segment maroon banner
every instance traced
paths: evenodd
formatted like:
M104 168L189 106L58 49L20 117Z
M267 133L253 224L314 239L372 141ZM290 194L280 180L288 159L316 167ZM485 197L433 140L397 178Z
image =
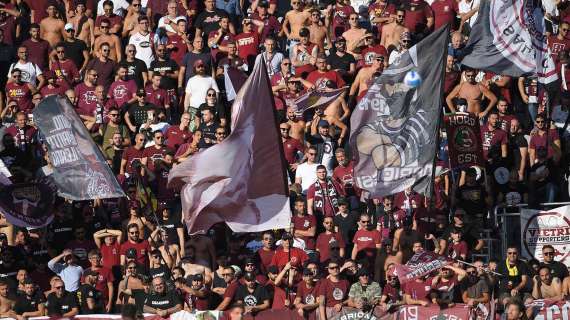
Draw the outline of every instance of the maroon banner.
M445 116L444 120L447 133L447 138L449 150L449 155L451 168L458 168L483 165L483 160L481 152L481 142L479 121L475 115L468 113L456 113Z
M400 308L398 312L393 315L393 320L425 320L429 319L446 320L470 320L471 310L466 304L458 304L453 307L441 310L439 306L435 305L431 305L426 307L407 305Z
M405 265L396 264L395 268L393 272L398 277L401 284L404 284L431 273L432 272L450 264L453 260L430 251L424 251L414 255Z
M543 303L539 305L537 302L539 300L535 301L535 306L540 309L537 316L533 320L560 320L565 319L563 320L569 319L570 313L570 301L564 301L553 303L550 301L543 300Z

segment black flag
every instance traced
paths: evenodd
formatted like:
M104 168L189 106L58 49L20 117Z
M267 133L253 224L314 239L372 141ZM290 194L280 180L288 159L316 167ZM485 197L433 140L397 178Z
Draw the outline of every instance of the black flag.
M49 158L54 168L53 177L59 193L62 197L73 200L83 200L121 197L125 195L102 154L66 97L51 96L44 99L33 111L34 119L39 129L44 136L47 143Z
M354 172L357 186L370 192L372 196L382 196L389 195L402 191L407 187L415 186L416 191L426 193L431 183L442 102L442 87L449 32L449 26L439 29L403 54L397 62L393 64L378 77L355 109L351 118L351 148L356 160ZM404 83L405 74L416 71L422 80L419 86L414 87Z

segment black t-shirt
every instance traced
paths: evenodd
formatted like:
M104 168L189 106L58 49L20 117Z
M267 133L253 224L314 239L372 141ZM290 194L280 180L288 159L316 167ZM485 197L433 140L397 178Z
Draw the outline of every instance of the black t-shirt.
M240 285L236 291L234 298L237 301L243 301L245 306L256 306L262 304L266 300L270 300L269 295L266 288L258 284L257 284L253 292L251 292L248 290L246 285Z
M158 110L158 109L155 105L151 103L147 103L143 106L140 106L137 101L128 107L128 111L130 119L132 124L138 127L143 124L147 121L148 113L148 111L154 110Z
M78 70L83 66L85 59L83 55L83 51L88 51L87 46L85 42L76 38L73 42L68 41L64 41L64 46L65 56L74 62Z
M167 90L170 89L177 89L177 80L170 77L168 74L177 71L179 68L178 64L172 59L167 59L169 60L163 61L155 60L151 62L150 71L157 73L165 72L165 76L161 77L160 87Z
M15 302L14 310L19 316L26 312L33 312L38 311L38 304L45 303L45 299L43 295L39 292L35 292L35 294L31 296L23 295L17 295Z
M198 146L200 149L204 149L210 147L215 144L216 138L215 133L218 127L219 127L218 123L214 122L210 125L206 125L208 124L202 123L200 124L199 129L202 133L202 137L200 141L199 142ZM205 140L209 138L209 141Z
M520 167L521 154L519 148L528 148L528 143L523 134L517 134L513 135L508 135L508 150L507 155L508 155L507 159L509 167L513 169L519 169Z
M161 220L162 226L164 228L167 233L168 237L170 243L178 244L179 242L179 237L177 231L178 228L183 228L183 226L179 218L178 219L174 216L170 216L167 220Z
M161 277L163 277L163 279L170 279L170 271L166 265L163 264L156 268L151 268L150 267L149 272L152 278Z
M459 187L457 192L458 202L458 206L463 209L472 217L477 215L481 215L486 214L487 210L485 200L486 196L486 192L484 187L479 185L470 186L464 185Z
M148 71L145 62L139 59L135 58L133 62L129 62L126 60L121 61L120 66L126 66L128 71L128 80L134 80L138 88L144 88L142 73Z
M508 292L515 287L520 284L523 275L529 276L529 272L528 267L523 261L518 260L515 265L516 265L516 273L511 275L508 270L506 264L506 260L500 260L498 263L497 272L504 275L504 277L500 278L499 283L499 290L502 292ZM526 288L521 288L523 289L519 291L525 291Z
M87 284L82 284L79 288L77 292L78 303L80 307L81 314L94 314L98 313L103 312L101 296L101 292L94 287ZM88 308L87 299L94 299L95 305L94 309L92 310Z
M334 223L338 228L341 235L345 243L348 244L352 243L352 240L357 229L357 224L359 217L358 215L350 211L347 216L343 217L342 215L338 214L333 217Z
M203 33L202 37L205 40L204 43L207 43L207 39L210 33L211 32L219 29L220 27L219 23L223 17L228 17L228 14L223 10L217 9L212 12L204 11L199 14L196 19L195 23L195 27L201 29Z
M218 101L214 106L210 106L206 103L201 104L199 108L199 114L206 109L208 109L212 110L215 116L216 121L218 121L223 118L223 119L227 119L227 116L226 111L224 105L220 102Z
M337 55L336 53L332 54L327 57L327 64L330 65L332 70L336 70L337 69L342 70L346 72L350 70L350 65L351 63L355 63L356 65L356 61L354 57L349 53L345 53L342 57Z
M166 310L172 308L181 303L179 298L174 291L170 291L164 294L158 294L156 293L152 294L148 294L145 301L145 305L157 309L162 310Z
M60 315L60 316L71 311L74 308L78 307L77 298L75 294L69 292L65 292L61 298L58 298L54 292L53 292L48 295L47 300L47 306L48 316Z

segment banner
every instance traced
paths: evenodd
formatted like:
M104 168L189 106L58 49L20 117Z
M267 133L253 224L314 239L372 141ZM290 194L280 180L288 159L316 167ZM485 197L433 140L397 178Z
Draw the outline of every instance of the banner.
M478 18L471 31L469 39L464 51L466 55L461 63L472 68L490 71L500 75L505 75L516 77L535 74L539 76L539 81L543 83L549 83L558 79L555 65L546 41L544 15L539 1L527 0L508 1L494 0L485 0L480 3Z
M267 230L286 228L290 226L290 210L287 179L285 170L286 166L283 154L281 139L278 132L276 123L273 97L264 61L259 57L250 76L239 92L232 107L231 134L222 142L202 151L170 170L168 185L172 188L181 187L182 209L189 233L206 232L214 223L225 222L235 232L259 232Z
M426 320L430 319L445 320L471 320L470 308L464 304L457 304L451 308L442 309L437 305L432 304L426 307L413 305L408 305L400 307L399 311L393 315L393 320Z
M376 79L351 115L351 127L350 144L355 160L354 176L358 187L367 191L374 197L389 195L403 191L407 187L414 186L414 190L427 194L431 185L439 123L441 115L444 62L448 40L449 27L445 26L434 32L401 56L399 62L393 64ZM415 71L421 77L421 83L417 86L411 87L403 82L409 71Z
M569 319L570 315L570 301L563 301L550 305L546 305L541 308L539 312L535 317L534 320L552 320Z
M570 205L544 211L525 209L521 210L520 224L521 228L521 240L522 256L528 258L535 258L543 262L542 251L542 247L546 244L553 245L555 252L555 260L563 263L567 266L570 266Z
M476 116L470 113L455 113L450 115L446 115L444 119L447 135L450 164L452 169L474 166L483 166L484 164L481 152L481 141L479 120Z
M404 265L396 264L393 274L397 276L401 284L404 284L431 273L432 272L450 264L454 261L431 251L423 251L416 254Z
M343 94L348 87L345 87L337 89L320 89L312 90L307 92L301 96L291 101L287 101L287 105L293 107L297 116L301 116L306 110L313 108L319 108L323 109L325 108Z
M93 141L89 133L78 116L67 98L53 95L43 99L33 112L35 122L43 135L47 144L49 157L53 166L53 172L52 176L58 189L58 193L65 198L73 200L84 200L123 197L125 196L117 181L100 150Z
M50 185L48 179L44 180L25 183L12 184L9 179L0 172L0 211L6 218L8 222L19 227L41 228L49 224L53 219L53 208L55 200L55 194L56 190L54 186Z

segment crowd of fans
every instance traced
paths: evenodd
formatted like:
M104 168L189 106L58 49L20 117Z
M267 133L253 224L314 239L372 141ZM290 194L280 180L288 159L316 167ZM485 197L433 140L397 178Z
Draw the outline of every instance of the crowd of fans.
M460 67L463 49L477 16L479 0L439 0L369 1L238 0L100 0L1 0L0 5L0 129L1 145L0 158L14 183L49 177L54 173L42 134L36 127L31 112L47 95L66 95L101 150L129 198L75 202L57 198L53 223L42 229L15 227L2 218L0 225L0 317L23 319L41 315L67 317L79 314L120 313L128 319L147 312L166 317L181 310L224 310L229 320L271 309L289 309L308 319L329 319L344 309L393 311L402 304L448 307L460 302L471 306L497 299L499 312L508 320L534 317L533 299L561 301L570 294L570 279L567 267L554 259L562 254L551 246L543 247L541 260L521 261L518 245L512 245L499 256L484 256L484 232L497 235L489 214L496 205L512 206L568 200L566 176L568 169L568 80L570 9L564 1L548 7L548 45L554 55L560 79L555 90L542 86L536 77L512 77ZM471 112L480 120L483 167L450 169L445 131L441 130L433 197L427 198L410 188L391 196L372 198L355 186L352 157L348 148L350 114L373 81L417 42L446 23L453 25L444 76L445 112ZM189 235L182 221L179 193L166 187L170 168L223 141L230 132L231 102L226 99L224 73L231 68L248 75L257 59L264 59L271 80L276 112L290 184L293 227L259 234L234 234L224 225L216 225L206 234ZM392 269L425 249L455 259L456 263L401 287ZM323 110L310 110L300 117L290 102L309 90L346 87L350 89Z

